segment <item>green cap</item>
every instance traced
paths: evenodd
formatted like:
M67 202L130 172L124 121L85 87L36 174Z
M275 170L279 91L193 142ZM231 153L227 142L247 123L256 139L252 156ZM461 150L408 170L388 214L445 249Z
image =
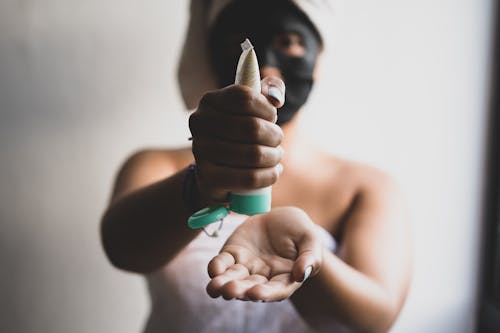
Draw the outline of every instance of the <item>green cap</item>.
M210 224L221 220L229 214L229 210L224 206L211 206L202 209L198 211L189 217L188 222L188 226L193 229L196 229L204 227Z
M250 215L254 215L269 212L271 208L271 191L259 194L240 194L230 193L230 210L241 214Z

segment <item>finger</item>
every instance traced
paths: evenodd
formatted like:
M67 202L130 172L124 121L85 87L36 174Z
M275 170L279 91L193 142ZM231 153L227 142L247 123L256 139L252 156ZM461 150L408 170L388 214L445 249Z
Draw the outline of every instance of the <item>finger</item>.
M274 107L278 108L282 107L285 101L285 86L284 82L280 79L276 77L271 76L264 78L261 82L261 92L268 100Z
M261 94L252 90L251 88L241 85L231 85L222 89L205 94L201 99L199 108L203 109L208 106L221 112L239 115L248 115L260 118L272 122L274 122L277 116L276 108Z
M273 167L279 163L283 154L283 150L280 146L276 147L271 147L262 145L250 144L244 144L225 141L218 139L208 139L193 140L193 150L197 157L208 160L215 164L235 167L258 168Z
M297 245L298 249L298 256L296 260L292 269L292 276L295 281L300 282L304 282L308 278L317 274L321 266L322 262L322 247L321 243L313 232L312 232L305 235Z
M262 276L266 278L266 280L272 276L273 271L273 267L272 267L265 261L260 258L252 258L251 260L247 260L245 264L249 271L251 275L257 275Z
M208 109L204 112L194 112L189 119L189 127L194 140L204 137L212 137L224 140L242 143L251 143L275 147L279 145L283 138L283 131L279 126L270 121L249 115L244 116L240 115L228 114L211 109Z
M217 165L205 160L199 161L197 159L197 172L199 185L208 188L231 191L238 190L243 190L256 189L272 185L277 181L282 170L281 164L279 164L274 167L253 169L241 168L235 168Z
M300 287L300 283L292 281L292 280L289 274L284 274L279 276L275 277L270 281L266 283L262 284L258 284L248 290L245 295L249 300L259 301L259 300L267 302L280 301L289 297Z
M229 253L225 252L221 252L220 254L215 257L209 262L208 267L207 267L210 278L213 278L223 273L230 267L235 264L235 258Z
M207 293L214 298L221 296L222 287L227 283L232 280L238 279L242 279L250 275L247 268L240 264L235 264L227 269L224 273L213 278L208 284L206 288Z
M240 299L248 299L244 296L248 290L259 284L263 284L268 282L267 278L261 275L253 274L243 279L237 280L233 280L226 283L221 289L221 296L226 299L231 299L235 298Z

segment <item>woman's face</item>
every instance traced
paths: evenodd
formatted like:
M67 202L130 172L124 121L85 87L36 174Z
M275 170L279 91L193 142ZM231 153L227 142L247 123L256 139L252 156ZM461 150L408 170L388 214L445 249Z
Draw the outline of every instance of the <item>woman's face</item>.
M249 38L254 46L262 73L269 69L279 73L286 86L286 100L284 106L278 110L278 124L282 125L291 120L306 101L312 88L314 69L321 45L318 35L305 16L287 1L257 1L235 1L226 7L220 15L211 33L210 43L211 57L218 80L221 87L234 83L236 68L241 51L240 44L245 38Z

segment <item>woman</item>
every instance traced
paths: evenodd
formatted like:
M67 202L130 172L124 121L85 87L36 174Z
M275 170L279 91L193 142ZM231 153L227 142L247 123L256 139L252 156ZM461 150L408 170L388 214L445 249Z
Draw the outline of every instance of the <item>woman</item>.
M191 1L191 21L179 72L182 93L188 107L197 107L190 119L192 148L176 150L147 150L134 154L122 167L117 178L111 202L102 220L103 245L110 260L116 267L147 275L152 301L152 312L146 328L146 332L275 332L342 331L385 332L390 328L403 305L410 279L410 258L408 228L398 190L390 178L375 168L329 155L309 145L298 128L299 114L316 80L318 61L324 47L323 23L317 14L323 12L326 1L291 1L221 1ZM227 202L228 192L265 187L273 185L272 210L268 213L248 217L232 214L225 218L219 237L213 238L187 227L186 220L196 210L215 203ZM262 95L232 83L239 53L239 43L247 37L254 43L262 78ZM199 65L204 58L209 58L210 66ZM220 89L206 91L215 83ZM188 167L195 160L196 168ZM203 49L209 56L203 58Z

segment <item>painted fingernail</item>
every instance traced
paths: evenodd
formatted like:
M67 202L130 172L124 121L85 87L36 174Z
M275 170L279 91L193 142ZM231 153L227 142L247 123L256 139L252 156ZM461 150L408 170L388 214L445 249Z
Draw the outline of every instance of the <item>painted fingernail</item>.
M284 152L284 149L280 146L276 147L278 148L280 152L280 156L283 156Z
M308 279L312 271L312 266L308 266L305 270L304 275L303 282L307 279Z
M271 97L281 104L283 104L284 98L282 93L280 89L274 86L270 86L268 89L268 93L270 97Z
M280 174L283 172L283 165L280 163L279 162L276 166L276 169L279 175Z

